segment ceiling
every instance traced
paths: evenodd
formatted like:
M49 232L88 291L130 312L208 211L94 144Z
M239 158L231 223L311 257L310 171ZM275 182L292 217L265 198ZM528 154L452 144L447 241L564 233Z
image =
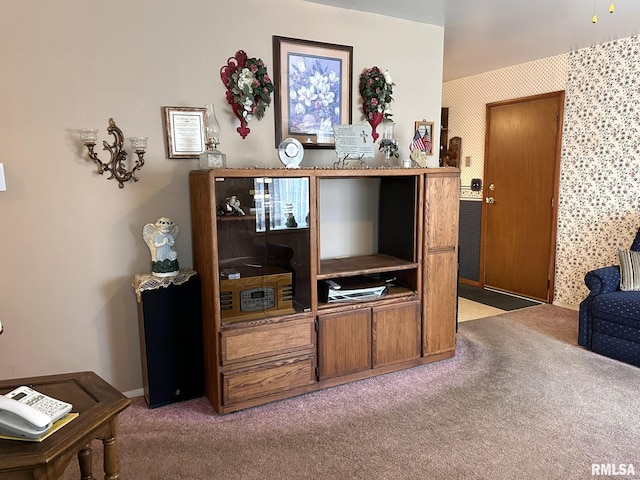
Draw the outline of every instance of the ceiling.
M534 1L512 0L305 0L311 2L405 19L444 27L443 82L526 62L556 55L626 37L640 33L640 0L614 0L615 13L608 13L610 0L538 0ZM597 24L590 21L595 9L598 16Z

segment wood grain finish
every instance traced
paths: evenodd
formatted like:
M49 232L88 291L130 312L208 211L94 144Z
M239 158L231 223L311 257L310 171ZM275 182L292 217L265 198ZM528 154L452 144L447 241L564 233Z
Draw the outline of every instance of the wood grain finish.
M420 301L415 301L373 308L372 343L372 367L374 368L418 358L420 357L420 346L421 324Z
M224 395L223 400L224 405L228 405L234 402L260 397L276 392L282 392L293 388L315 383L314 360L314 354L309 355L276 361L257 366L244 370L235 371L223 374Z
M416 262L412 262L393 257L386 255L379 254L372 255L334 259L325 259L320 262L320 271L317 276L318 279L340 278L341 277L394 271L401 270L415 269L419 266Z
M431 176L427 175L425 208L426 212L425 223L425 232L427 252L437 249L457 248L458 240L459 192L460 188L459 175L451 175Z
M202 340L204 361L205 394L218 413L220 413L220 401L222 394L220 379L219 339L220 329L220 306L217 300L220 296L220 285L218 281L218 265L217 261L218 239L216 232L215 177L206 170L196 170L189 173L189 190L191 209L191 241L193 249L193 268L200 274L202 298Z
M425 204L425 259L423 283L423 309L422 354L427 356L455 350L455 327L457 311L457 271L459 200L460 176L452 172L448 175L435 176L427 174Z
M234 322L255 319L264 317L265 315L270 316L291 314L295 313L292 300L292 276L290 272L284 273L269 273L258 278L258 276L234 279L226 279L220 280L220 290L223 296L226 296L227 308L221 310L221 317L224 322ZM267 287L273 289L274 302L273 306L257 312L245 312L241 310L241 302L240 295L243 290L250 289L256 287Z
M564 91L540 95L487 105L486 111L487 125L485 170L484 175L484 196L493 198L493 203L484 203L481 266L481 282L487 286L547 302L554 300L552 287L555 270L555 246L557 214Z
M190 175L194 268L201 275L206 395L217 413L226 413L307 392L451 357L455 354L455 337L459 170L451 168L427 169L226 169L193 171ZM224 227L216 229L216 182L254 177L300 177L309 179L309 233L307 245L299 239L290 241L290 245L305 263L302 278L309 283L310 308L300 306L294 299L295 313L278 312L237 322L227 322L221 316L219 300L218 241L227 246L224 250L242 255L243 245L251 245L258 236L263 243L268 232L252 232L247 226L255 222L228 217L220 220ZM385 251L362 256L319 260L319 199L321 178L380 177L380 202L379 219L384 230L378 234ZM398 284L390 289L388 295L376 301L333 304L319 303L318 282L364 274L381 274L396 278ZM413 213L402 210L402 215L388 205L399 200L404 207L413 206ZM247 237L238 239L234 230Z
M22 385L28 385L45 394L72 404L72 411L79 413L78 417L41 442L29 442L10 440L0 440L0 480L22 480L26 479L43 480L55 479L61 477L72 458L77 454L83 479L94 479L91 470L91 448L93 440L100 439L103 446L104 479L119 480L119 458L116 441L117 435L117 416L129 406L131 401L93 372L79 372L66 374L8 380L0 380L0 396Z
M292 351L308 349L312 351L315 347L315 325L313 317L300 320L227 331L221 333L221 357L223 365L284 354Z
M455 329L457 310L457 297L456 290L452 287L457 280L457 253L454 249L449 251L431 254L427 256L425 270L425 293L423 313L423 355L431 355L455 349Z
M319 379L322 380L360 371L371 368L371 308L361 308L353 311L322 314L318 316L318 357Z

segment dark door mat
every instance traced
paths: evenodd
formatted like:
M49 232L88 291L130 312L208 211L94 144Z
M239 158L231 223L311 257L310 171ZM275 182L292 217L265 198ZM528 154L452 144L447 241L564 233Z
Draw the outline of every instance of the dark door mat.
M531 301L510 295L480 288L461 283L458 284L458 295L463 298L504 310L515 310L531 306L539 305L542 302Z

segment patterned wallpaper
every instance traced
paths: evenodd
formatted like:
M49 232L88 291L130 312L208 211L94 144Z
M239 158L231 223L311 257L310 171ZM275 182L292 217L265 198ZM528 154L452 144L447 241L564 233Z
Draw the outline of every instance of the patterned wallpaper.
M582 280L589 269L616 263L615 251L618 246L628 247L640 224L640 189L639 185L640 149L638 138L640 126L640 37L635 36L594 47L443 83L443 107L449 107L449 137L458 136L462 137L461 172L462 187L461 199L482 201L465 188L473 178L482 178L483 170L486 104L494 102L565 89L565 106L561 160L555 288L554 304L576 306L589 293ZM471 165L467 168L463 160L471 156Z
M578 303L589 293L583 282L584 274L591 269L611 264L617 264L616 251L618 247L629 248L640 223L640 36L635 36L605 44L572 52L569 56L569 72L566 93L559 203L556 284L556 299L568 303Z
M483 178L484 160L486 104L506 100L562 90L565 88L567 75L568 54L564 54L455 80L443 84L443 94L442 107L449 107L449 124L448 128L449 138L456 136L461 137L461 197L481 199L482 195L477 195L469 189L472 178ZM465 164L465 157L471 157L469 168Z

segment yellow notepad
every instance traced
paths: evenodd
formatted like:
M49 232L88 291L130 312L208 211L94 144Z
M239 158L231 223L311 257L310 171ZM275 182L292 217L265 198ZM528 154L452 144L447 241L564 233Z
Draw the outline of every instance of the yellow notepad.
M41 436L35 439L26 438L0 434L0 439L17 440L31 442L40 442L47 438L51 435L70 422L79 416L79 414L71 412L54 423L50 429L45 433Z

